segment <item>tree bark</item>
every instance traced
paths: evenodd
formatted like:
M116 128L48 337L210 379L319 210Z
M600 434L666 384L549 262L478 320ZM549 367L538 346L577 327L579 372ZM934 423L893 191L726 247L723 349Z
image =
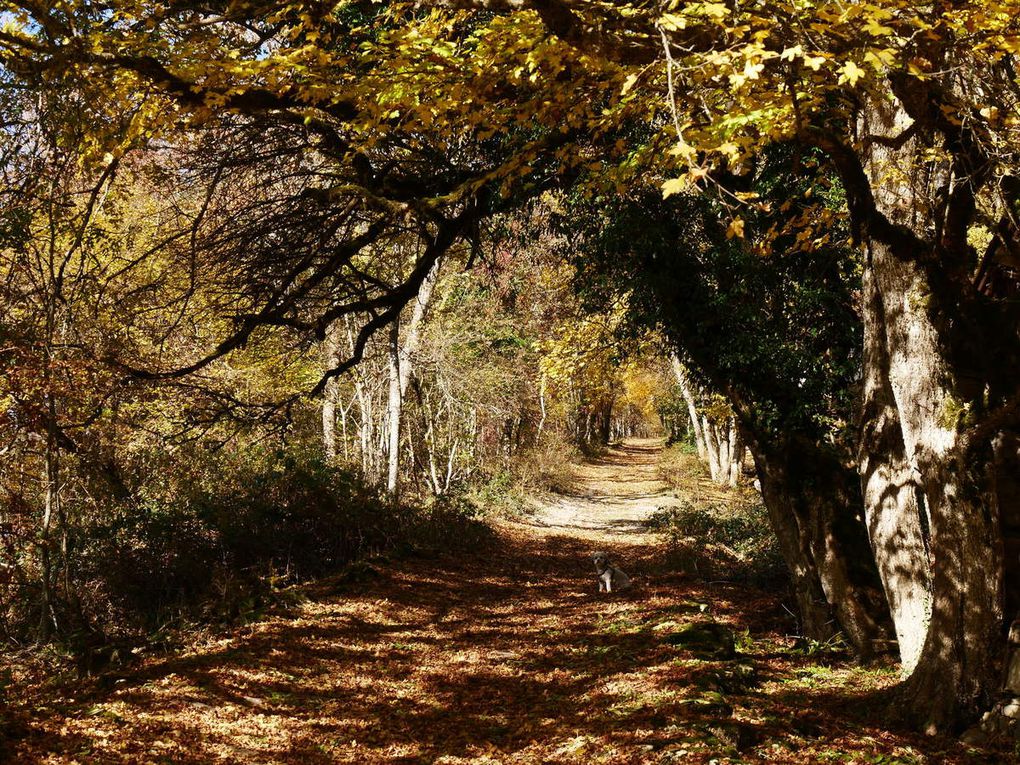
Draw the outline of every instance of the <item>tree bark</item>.
M908 462L895 397L888 378L889 364L885 333L884 309L872 269L866 268L863 277L862 315L864 320L863 380L859 463L866 519L871 545L895 627L903 674L909 674L917 664L931 615L931 594L930 521L915 471Z
M399 471L399 453L402 400L401 385L399 321L394 321L389 334L388 353L388 378L389 382L386 419L387 433L387 492L391 495L397 494Z
M889 616L868 556L866 531L855 513L860 501L855 472L821 447L792 440L777 439L767 445L750 436L747 440L755 461L765 505L790 573L805 636L818 641L829 640L839 629L860 657L869 658L886 638L884 626Z
M729 461L729 469L728 484L732 489L738 485L743 465L745 446L738 426L734 417L730 422Z
M896 99L872 101L865 109L861 128L868 148L862 166L855 167L852 155L835 150L852 212L868 249L867 270L878 310L866 312L869 334L885 348L866 359L866 375L886 379L902 437L903 455L884 477L872 469L867 474L870 518L880 518L888 511L881 499L900 495L882 490L880 483L917 485L917 508L926 508L931 527L931 620L914 668L903 688L916 720L928 731L949 730L977 716L995 698L1006 656L1006 636L1003 538L992 441L996 434L1016 432L1016 421L986 422L1016 390L1017 338L1015 328L1004 328L972 283L972 255L965 236L974 211L974 190L980 188L987 165L963 129L939 121L938 93L920 81L892 81ZM911 539L913 560L903 560L911 587L922 581L927 562L916 542L916 527L908 503L898 511L905 526L885 533ZM924 157L934 140L944 140L951 161L936 163ZM1001 357L990 359L988 348L998 348Z
M321 411L323 451L327 459L332 460L337 457L337 437L336 432L337 410L340 393L339 386L339 380L332 376L325 386ZM327 369L335 367L339 362L339 324L334 324L328 329L323 349L324 363Z
M948 729L972 717L991 703L1005 648L1003 629L1003 558L999 511L995 501L989 448L980 450L965 466L953 457L959 441L956 416L974 398L963 391L946 358L936 327L916 296L929 292L921 271L913 264L899 259L881 244L872 243L870 267L883 300L889 381L903 435L904 455L931 519L932 594L930 623L917 662L907 682L908 696L916 701L924 727L933 731ZM911 580L922 580L927 557L916 558L906 569ZM911 537L916 522L905 518L906 526L898 532Z
M686 403L697 450L699 458L704 462L708 463L708 457L706 437L698 414L696 402L689 376L680 361L676 354L671 354L671 364L683 397Z
M387 492L392 495L397 494L399 477L399 451L402 405L412 371L412 360L420 343L421 329L439 275L442 259L436 260L420 287L407 327L404 342L400 343L399 321L394 322L389 344L389 387L387 413L388 435L388 453Z

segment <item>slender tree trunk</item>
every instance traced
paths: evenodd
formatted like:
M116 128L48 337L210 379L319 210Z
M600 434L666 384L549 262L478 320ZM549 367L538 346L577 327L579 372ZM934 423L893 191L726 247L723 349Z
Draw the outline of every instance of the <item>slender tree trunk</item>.
M442 259L437 259L420 287L406 330L406 335L402 346L400 342L399 322L394 322L389 345L389 388L387 418L389 438L388 453L387 492L394 496L398 490L400 429L403 399L411 376L414 355L419 347L422 326L440 271Z
M681 390L681 394L685 401L690 419L692 431L695 439L695 443L699 458L704 462L708 463L707 440L699 416L692 386L688 375L676 354L671 354L671 364L676 378Z
M334 460L337 455L337 441L336 428L338 403L340 394L339 382L336 377L331 377L325 388L321 410L323 451L327 459ZM323 349L324 357L324 364L327 370L335 367L339 362L339 324L335 324L328 329Z
M537 428L537 434L539 438L542 435L547 417L546 400L546 378L544 373L540 376L539 391L540 419Z
M401 412L402 406L399 321L394 321L389 334L388 355L388 395L386 419L387 441L387 492L391 495L396 495L398 486L399 469Z
M52 542L51 535L55 507L59 499L57 485L57 475L52 456L55 446L48 437L46 445L44 473L45 493L43 515L39 537L40 555L40 573L42 596L40 624L40 638L45 641L50 637L57 626L54 604L51 547Z
M728 484L732 489L738 485L743 465L745 446L738 426L734 417L730 422L729 467L729 473Z

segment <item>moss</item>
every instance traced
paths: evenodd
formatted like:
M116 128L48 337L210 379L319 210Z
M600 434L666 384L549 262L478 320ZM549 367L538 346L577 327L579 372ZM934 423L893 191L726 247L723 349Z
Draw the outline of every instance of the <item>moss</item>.
M931 292L916 287L908 293L907 301L910 308L916 312L922 312L927 310L931 303Z
M971 424L972 418L972 408L970 402L963 402L951 395L948 395L943 404L939 419L939 426L947 430L959 430Z

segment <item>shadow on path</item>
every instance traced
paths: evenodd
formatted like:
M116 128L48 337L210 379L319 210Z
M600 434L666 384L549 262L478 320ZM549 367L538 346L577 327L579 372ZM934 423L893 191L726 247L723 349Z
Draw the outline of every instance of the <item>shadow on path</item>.
M628 443L577 471L592 489L631 471L647 488L571 509L584 526L503 524L491 544L470 554L377 561L363 582L335 577L302 588L306 601L234 632L211 638L181 655L147 659L134 667L91 683L36 689L34 696L18 699L14 762L61 763L481 763L707 763L712 760L750 762L884 761L896 751L937 752L938 762L967 762L959 747L883 729L884 721L866 713L871 697L896 679L888 670L862 670L837 655L826 663L790 652L789 621L775 594L690 580L662 568L662 555L650 537L626 528L663 497L655 486L655 443ZM701 658L671 644L669 637L691 622L709 618L727 625L741 638L738 658L725 661ZM621 596L598 596L588 557L594 543L611 551L636 584Z

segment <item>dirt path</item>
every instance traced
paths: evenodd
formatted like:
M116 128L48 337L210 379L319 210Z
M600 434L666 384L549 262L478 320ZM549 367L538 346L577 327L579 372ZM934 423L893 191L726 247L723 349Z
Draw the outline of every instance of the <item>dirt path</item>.
M658 456L663 444L659 439L631 439L608 451L602 456L588 463L574 466L573 490L568 494L545 497L536 501L532 525L558 533L569 534L594 541L648 545L656 540L648 532L644 523L658 508L675 504L675 498L657 474Z
M303 589L306 599L265 619L169 656L153 656L89 682L40 682L11 696L11 708L0 712L0 727L14 736L7 749L15 763L615 763L880 762L890 764L969 761L957 745L886 732L871 703L875 690L894 681L893 670L862 669L836 656L825 662L790 652L789 622L775 596L732 585L691 581L663 566L663 554L638 523L668 497L654 474L656 444L632 441L595 464L579 467L576 495L552 499L526 524L503 524L488 544L468 554L376 561L370 569ZM736 659L698 657L669 643L677 630L708 617L744 636ZM596 543L617 553L638 584L623 596L599 597L586 555Z

